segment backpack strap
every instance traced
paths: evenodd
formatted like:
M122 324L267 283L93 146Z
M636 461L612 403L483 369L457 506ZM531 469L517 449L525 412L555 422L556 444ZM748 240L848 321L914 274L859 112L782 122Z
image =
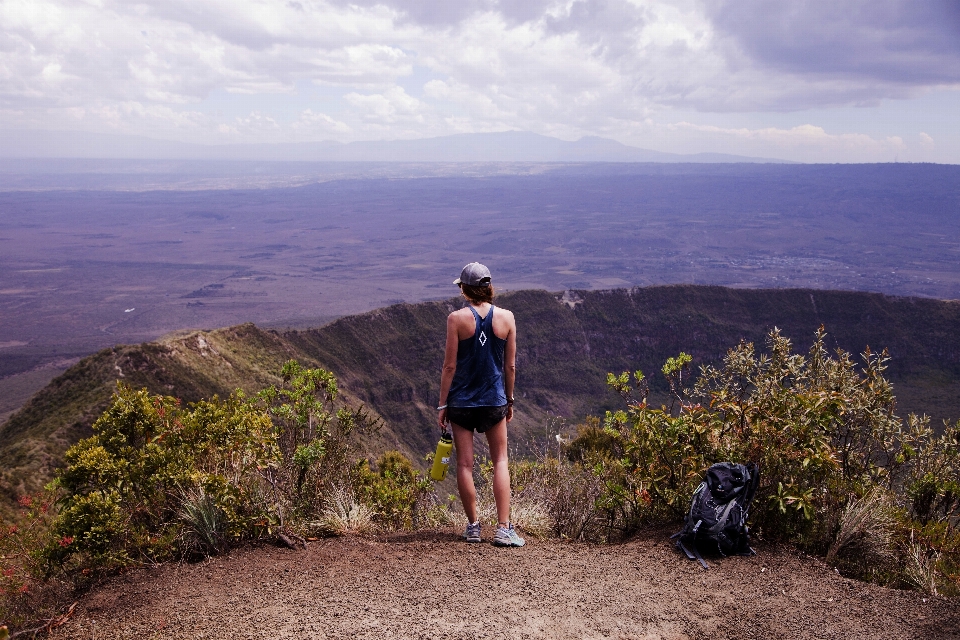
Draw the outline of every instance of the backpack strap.
M697 559L704 569L709 569L709 566L701 555L695 543L692 545L693 551L691 552L683 542L682 538L677 541L677 545L686 555L691 560Z
M723 530L734 506L737 506L736 500L731 500L726 505L721 516L718 519L716 524L708 530L715 535Z

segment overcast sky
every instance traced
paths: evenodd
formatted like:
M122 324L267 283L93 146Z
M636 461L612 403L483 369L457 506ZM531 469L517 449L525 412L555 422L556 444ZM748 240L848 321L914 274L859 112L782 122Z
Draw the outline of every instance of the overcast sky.
M163 139L208 143L417 138L467 132L525 130L572 140L588 134L611 138L634 146L679 153L709 151L824 162L925 161L960 163L960 0L560 0L145 0L0 0L0 129L28 128L138 134Z

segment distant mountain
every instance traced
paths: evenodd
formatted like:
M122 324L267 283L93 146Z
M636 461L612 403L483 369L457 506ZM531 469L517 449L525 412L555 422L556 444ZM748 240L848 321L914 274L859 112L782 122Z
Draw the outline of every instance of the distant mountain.
M889 347L892 358L888 373L897 393L900 415L925 412L935 420L960 416L960 303L916 298L899 298L867 293L801 290L752 290L697 286L662 286L628 290L567 292L523 291L503 295L498 302L516 313L518 328L517 418L511 427L517 447L541 433L547 418L558 415L573 421L620 406L619 398L605 387L605 373L641 369L664 391L658 372L665 359L683 350L693 356L695 366L717 362L742 339L763 346L767 331L777 325L802 353L808 349L817 326L826 326L829 346L858 355L869 345L874 351ZM387 421L377 440L368 444L372 452L396 447L418 460L433 447L445 318L459 300L398 305L341 319L318 329L283 332L264 330L250 324L212 331L186 332L151 343L107 349L82 360L44 388L0 427L0 511L23 492L36 490L50 478L68 446L91 433L90 426L107 405L117 380L191 402L217 394L224 397L238 387L252 392L276 382L280 365L290 358L334 371L348 400L365 403Z
M210 145L181 143L134 136L77 132L24 130L0 130L0 158L75 158L104 159L111 158L148 159L345 162L611 162L700 163L787 163L782 160L712 153L673 154L628 146L613 140L591 136L571 142L527 132L514 131L494 133L462 134L424 139L343 143L331 141L295 143Z

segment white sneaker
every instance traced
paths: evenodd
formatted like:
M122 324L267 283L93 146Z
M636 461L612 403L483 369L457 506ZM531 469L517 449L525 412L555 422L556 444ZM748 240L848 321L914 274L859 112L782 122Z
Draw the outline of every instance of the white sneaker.
M508 527L499 526L493 539L493 544L496 546L511 547L521 547L525 545L525 540L518 535L511 523Z

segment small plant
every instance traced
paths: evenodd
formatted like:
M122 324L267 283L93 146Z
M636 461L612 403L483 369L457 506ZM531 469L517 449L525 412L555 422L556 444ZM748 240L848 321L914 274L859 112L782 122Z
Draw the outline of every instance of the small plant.
M226 534L229 517L212 496L205 492L203 488L193 489L182 493L180 508L177 514L184 527L184 552L193 552L203 555L215 555L225 552L229 546Z
M357 500L354 496L352 490L341 487L333 491L329 498L328 506L321 512L320 519L307 525L327 535L341 536L350 535L365 535L373 532L376 528L374 521L375 513L371 508Z
M898 525L891 496L881 487L874 487L864 497L851 499L842 514L834 543L830 547L826 555L827 562L835 562L839 556L845 556L849 564L855 565L859 574L866 575L876 572L889 565L895 558L895 537Z
M937 587L938 579L938 573L936 569L936 564L939 560L939 554L919 544L911 543L908 548L904 576L908 584L915 589L934 596L939 595Z

